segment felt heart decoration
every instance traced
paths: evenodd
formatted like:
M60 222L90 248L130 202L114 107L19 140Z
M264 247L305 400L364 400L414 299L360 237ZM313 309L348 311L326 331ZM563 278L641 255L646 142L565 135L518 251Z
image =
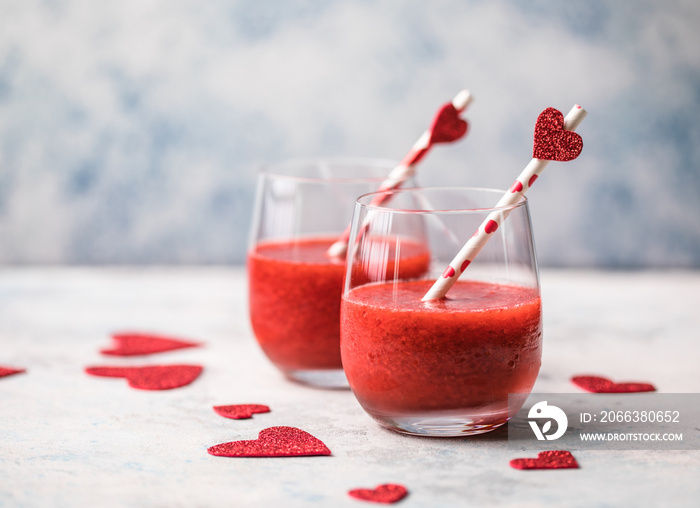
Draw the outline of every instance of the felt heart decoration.
M208 448L208 453L215 456L236 457L284 457L303 456L332 455L330 451L323 442L306 432L297 428L281 426L264 429L260 432L257 440L236 441L219 444Z
M510 466L517 469L566 469L579 468L577 461L569 451L546 451L538 453L537 458L524 458L514 459L510 461Z
M242 404L240 405L236 405L214 406L213 409L220 415L227 418L236 419L244 419L251 418L253 414L264 413L270 412L270 408L266 405L252 404Z
M196 365L158 365L154 366L134 367L116 367L112 366L94 367L89 367L85 369L86 373L94 376L107 377L115 377L126 378L130 387L145 390L166 390L181 387L191 383L202 373L203 367Z
M533 157L538 159L560 161L567 161L575 159L581 153L583 146L583 142L581 136L574 132L570 131L564 129L564 118L562 113L554 108L547 108L538 117L535 128L533 153Z
M451 142L460 138L466 134L468 127L467 122L461 118L456 108L450 103L443 105L434 118L429 130L431 131L430 144Z
M105 355L120 356L131 356L144 355L192 347L200 346L202 344L176 338L142 333L120 333L112 335L113 347L102 349L100 352Z
M12 375L26 372L26 369L18 369L0 366L0 378L7 376L11 376Z
M404 486L397 484L384 484L378 486L374 489L354 489L349 491L348 494L352 497L365 501L388 504L397 502L407 496L408 492Z
M590 392L599 393L625 393L646 392L657 391L653 384L639 382L630 382L616 383L606 378L595 376L575 376L570 380L575 384L581 388Z

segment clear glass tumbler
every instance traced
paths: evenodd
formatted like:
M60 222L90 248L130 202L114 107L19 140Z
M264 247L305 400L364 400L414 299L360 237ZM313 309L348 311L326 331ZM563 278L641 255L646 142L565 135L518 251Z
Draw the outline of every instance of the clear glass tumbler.
M355 206L341 310L341 357L350 388L366 412L385 427L407 434L434 436L460 436L487 432L504 424L514 414L530 392L538 374L541 362L542 328L539 279L528 204L525 196L513 206L493 208L505 191L468 188L425 188L394 191L382 206L372 206L373 193L360 197ZM423 297L460 249L493 212L509 215L495 231L488 227L491 237L444 298L423 302ZM404 250L430 252L429 268L418 273L400 266L412 258L395 255ZM393 277L385 277L390 266Z
M295 160L264 167L260 174L247 261L248 270L250 319L257 341L268 358L290 379L322 388L348 388L342 368L339 345L339 319L345 259L327 255L327 250L350 223L355 199L362 194L376 190L396 164L391 160L359 159L315 159Z

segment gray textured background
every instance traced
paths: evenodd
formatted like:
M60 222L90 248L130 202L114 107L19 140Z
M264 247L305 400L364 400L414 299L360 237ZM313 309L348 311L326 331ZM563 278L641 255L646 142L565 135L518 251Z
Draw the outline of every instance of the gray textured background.
M585 148L578 161L552 164L529 194L540 262L550 266L658 267L700 267L700 127L697 121L700 99L700 3L693 1L533 1L488 0L315 2L302 0L156 1L0 0L0 263L241 263L244 259L257 165L292 157L324 155L400 158L426 127L436 108L466 86L476 98L468 113L472 131L462 143L436 148L419 168L419 183L507 187L530 159L533 123L541 110L552 105L565 113L577 102L590 112L580 129Z

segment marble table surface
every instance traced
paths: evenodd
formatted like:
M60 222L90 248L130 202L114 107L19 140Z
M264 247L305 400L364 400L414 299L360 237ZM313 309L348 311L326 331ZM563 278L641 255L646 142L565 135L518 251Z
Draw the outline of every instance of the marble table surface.
M387 483L403 483L411 493L398 505L408 507L457 506L601 506L697 506L700 495L700 451L575 451L580 470L522 471L509 467L509 460L528 453L514 451L501 431L474 437L441 439L402 436L379 427L365 414L348 390L324 391L288 382L270 365L257 346L248 323L244 268L4 268L0 269L0 365L26 368L28 372L0 379L0 507L89 507L371 506L348 496L347 490ZM549 393L577 392L569 380L573 374L595 373L653 382L662 393L699 393L700 271L618 272L543 270L541 276L544 306L545 345L542 370L534 391ZM321 439L332 450L332 457L224 458L210 456L205 449L220 442L255 438L261 429L281 425L299 427ZM88 365L142 365L151 363L197 363L206 369L192 385L169 391L151 392L130 389L124 380L90 377L83 372ZM138 330L177 335L205 342L205 347L179 350L143 358L110 358L99 354L113 331ZM266 403L273 411L247 420L226 419L216 415L211 406L240 403Z

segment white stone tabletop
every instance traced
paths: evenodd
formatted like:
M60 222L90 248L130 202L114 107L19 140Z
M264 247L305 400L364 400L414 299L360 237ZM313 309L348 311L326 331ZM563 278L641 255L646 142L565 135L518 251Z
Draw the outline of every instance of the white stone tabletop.
M0 365L25 368L25 373L0 378L0 507L359 507L372 505L349 497L348 490L388 483L403 484L410 494L396 505L404 507L528 507L697 506L700 495L700 451L574 451L580 469L527 471L510 468L510 459L534 454L511 449L502 430L479 436L459 438L428 438L403 436L381 428L364 413L349 390L324 391L286 381L261 353L248 325L245 272L243 268L63 268L0 268ZM541 274L544 311L544 358L534 392L553 393L581 392L569 379L575 374L596 373L626 380L651 381L661 393L700 393L700 297L700 271L623 272L543 270ZM208 455L207 447L223 442L256 438L260 430L275 426L299 427L325 442L332 456L277 458L225 458ZM142 391L129 388L125 380L87 376L86 366L113 365L131 366L169 363L201 364L205 370L193 384L169 391ZM110 345L110 334L128 329L178 336L204 342L204 346L140 357L123 358L100 355L99 350ZM272 411L246 420L225 419L213 412L213 405L265 403Z

